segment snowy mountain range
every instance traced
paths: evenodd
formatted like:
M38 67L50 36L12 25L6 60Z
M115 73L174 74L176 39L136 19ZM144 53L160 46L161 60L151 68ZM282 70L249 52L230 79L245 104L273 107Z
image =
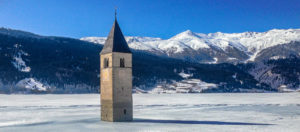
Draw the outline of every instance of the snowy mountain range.
M299 29L289 29L287 30L272 30L262 33L249 32L234 34L219 33L207 34L194 33L190 31L186 31L166 40L160 38L142 37L126 37L133 54L133 87L136 93L188 93L211 92L265 92L288 91L300 91L300 59L299 55L300 47L299 34ZM0 93L95 93L99 92L99 83L100 78L99 73L99 53L102 49L106 37L90 37L79 39L60 37L46 36L42 36L23 31L5 28L0 28Z
M300 29L274 29L266 32L255 32L233 33L221 33L221 32L205 34L201 33L195 33L190 30L180 33L168 39L155 38L147 37L126 37L127 42L132 49L140 50L162 56L167 56L169 57L182 59L195 62L206 63L213 63L236 62L248 62L268 59L274 59L283 58L288 56L291 54L277 55L272 55L266 56L262 59L261 56L264 50L274 47L279 45L288 44L294 41L300 41ZM99 44L104 44L106 37L85 37L80 39L86 41L87 41ZM293 55L300 56L300 50Z

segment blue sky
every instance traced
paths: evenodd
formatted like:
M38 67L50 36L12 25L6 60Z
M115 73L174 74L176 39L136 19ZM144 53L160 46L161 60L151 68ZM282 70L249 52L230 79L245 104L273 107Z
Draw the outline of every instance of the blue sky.
M88 36L107 36L110 29L113 23L114 17L114 7L118 6L118 20L123 32L127 36L145 36L167 38L171 37L179 33L189 29L195 32L203 33L222 32L228 32L226 33L252 31L263 32L275 28L279 29L300 28L300 0L0 0L0 27L4 27L23 30L43 35L72 37L77 38Z

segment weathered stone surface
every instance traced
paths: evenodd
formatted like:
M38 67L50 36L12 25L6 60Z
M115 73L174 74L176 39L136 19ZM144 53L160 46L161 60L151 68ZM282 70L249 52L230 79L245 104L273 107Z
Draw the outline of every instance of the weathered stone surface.
M108 121L131 121L133 117L132 94L132 54L128 53L110 53L101 55L101 92L101 120ZM120 59L124 57L125 63L125 67L120 67ZM106 68L104 68L104 61L106 57L109 61L109 66Z
M100 54L100 58L101 66L100 65L101 73L100 83L101 95L101 120L108 121L132 121L133 117L132 94L132 55L127 43L116 20L115 21L107 39L103 48ZM122 65L120 64L122 59Z

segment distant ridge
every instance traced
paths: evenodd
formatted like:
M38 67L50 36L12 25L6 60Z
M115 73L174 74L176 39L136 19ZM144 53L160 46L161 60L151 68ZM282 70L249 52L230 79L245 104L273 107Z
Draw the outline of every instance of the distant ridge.
M260 52L268 48L273 47L284 44L288 44L294 41L300 41L300 29L274 29L264 32L254 32L232 33L223 33L219 32L206 34L200 33L195 33L190 30L185 31L174 36L168 39L155 38L147 37L125 37L131 49L147 51L157 55L167 56L175 58L183 59L201 63L219 63L230 62L228 63L255 61L260 60ZM82 40L100 44L104 44L105 37L85 37L80 39ZM274 58L274 56L270 56L266 59ZM294 55L299 56L299 53Z

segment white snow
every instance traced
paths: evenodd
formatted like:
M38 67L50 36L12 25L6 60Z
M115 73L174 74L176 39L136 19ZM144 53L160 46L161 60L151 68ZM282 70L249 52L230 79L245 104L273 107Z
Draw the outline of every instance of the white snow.
M186 49L193 50L205 49L213 47L217 48L226 52L226 49L231 48L235 48L249 55L250 59L247 61L253 61L258 53L262 50L273 46L300 40L300 29L274 29L266 32L254 32L232 33L225 33L219 32L206 34L200 33L195 33L189 30L185 31L165 40L159 38L143 37L125 37L130 47L134 49L151 51L155 51L169 55L172 53L183 53ZM83 40L101 44L104 44L106 37L86 37L80 39Z
M215 57L214 60L215 61L211 63L216 64L218 62L218 58Z
M218 58L214 57L213 59L215 60L208 62L205 63L208 64L217 64L218 60Z
M190 74L184 73L184 71L180 72L179 75L183 78L188 78L193 76L193 74Z
M232 78L236 79L237 75L237 74L236 72L233 76L232 74Z
M284 59L287 57L283 56L274 56L269 59L273 60Z
M42 131L62 131L66 132L83 131L98 131L109 132L113 131L136 132L161 132L165 131L172 132L184 131L193 132L203 131L208 132L224 132L239 131L246 132L261 131L284 132L298 132L300 129L300 110L299 93L249 93L235 94L231 93L225 94L218 94L133 94L133 108L134 118L133 122L115 122L115 123L100 121L100 98L99 94L63 95L0 95L0 132L21 131L39 132Z
M144 90L137 87L136 87L132 90L134 94L135 93L139 93L139 94L143 93L147 93L148 92Z
M195 33L194 34L191 30L187 30L187 31L181 33L169 39L169 40L178 41L184 43L190 47L191 48L195 50L197 50L201 48L210 48L208 44L200 37Z
M86 37L79 39L82 40L87 41L99 44L103 44L102 45L105 43L106 39L106 37Z
M156 94L163 94L161 93L173 94L177 92L176 89L168 88L164 87L160 85L157 86L147 93Z
M256 58L259 53L259 51L255 52L251 55L249 59L244 62L251 62L252 61L253 62Z
M17 87L24 88L32 90L45 91L50 87L48 86L47 86L38 81L37 81L33 78L26 78L24 79L19 81L16 85Z
M239 60L236 58L230 57L228 58L226 59L228 60Z
M178 82L174 81L172 84L160 85L157 86L150 91L149 92L149 93L160 94L165 93L169 94L174 93L201 93L202 91L207 89L218 88L218 85L213 83L208 83L203 81L199 79L190 78L190 79L187 77L183 80ZM192 76L190 75L192 74L179 73L182 74L186 74L182 76Z
M30 67L26 65L25 61L22 59L22 55L28 56L29 55L25 52L21 50L22 51L20 51L15 55L13 57L13 61L11 62L15 68L17 68L19 71L24 72L30 72L31 70L31 68Z
M278 90L282 92L294 92L298 90L289 89L287 85L280 85L282 86L278 87Z

